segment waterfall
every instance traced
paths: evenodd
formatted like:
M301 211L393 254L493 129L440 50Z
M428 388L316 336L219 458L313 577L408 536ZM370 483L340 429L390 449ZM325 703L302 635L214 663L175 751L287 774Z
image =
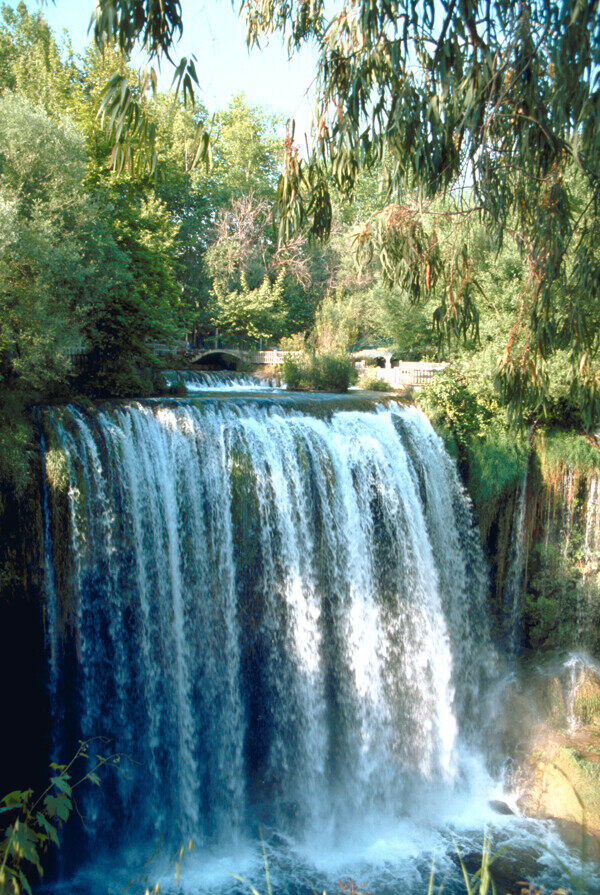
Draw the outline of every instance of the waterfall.
M600 476L596 474L591 476L589 481L585 512L584 549L584 556L586 563L585 573L591 572L597 572L600 564Z
M592 469L586 470L572 465L563 467L542 493L539 512L542 534L539 540L543 542L546 549L562 556L565 570L555 576L556 586L561 588L563 604L560 621L573 630L562 638L572 649L585 649L592 653L597 650L597 640L600 586L600 475Z
M492 653L487 632L486 574L469 504L452 463L423 413L393 403L360 410L330 402L315 416L289 405L242 398L106 404L92 411L71 406L42 412L47 619L55 741L63 745L98 736L111 742L93 747L121 753L126 770L111 783L86 795L83 807L89 836L122 837L125 828L142 840L164 833L174 839L187 834L204 843L232 841L260 822L291 834L339 827L354 817L410 814L414 785L452 787L461 777L461 744L475 737L477 705Z
M527 505L527 487L528 473L527 468L518 489L512 523L510 552L508 568L504 593L504 602L505 634L508 646L513 655L518 655L521 645L521 603L524 585L526 558L525 531L525 524Z

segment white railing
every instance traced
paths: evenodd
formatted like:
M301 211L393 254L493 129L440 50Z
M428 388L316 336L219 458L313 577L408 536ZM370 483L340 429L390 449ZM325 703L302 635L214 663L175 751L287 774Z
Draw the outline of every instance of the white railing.
M296 351L283 351L275 348L271 350L248 352L238 352L252 364L274 366L282 364L285 357L290 356L298 356L302 352Z
M447 367L449 363L421 362L401 362L395 367L390 368L374 367L365 367L366 376L372 376L387 381L393 388L402 388L410 386L419 386L429 383L435 375L441 372Z

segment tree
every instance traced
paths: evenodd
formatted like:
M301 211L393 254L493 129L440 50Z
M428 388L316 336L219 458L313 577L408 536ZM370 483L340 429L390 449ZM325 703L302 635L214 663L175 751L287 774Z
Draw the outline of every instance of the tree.
M319 87L313 155L303 161L290 140L278 193L281 237L287 237L307 219L314 236L328 235L332 217L331 184L345 196L352 196L359 172L383 163L385 206L368 222L356 244L360 251L378 254L390 280L401 283L418 302L440 278L444 285L436 318L437 329L447 338L476 331L478 318L467 243L450 252L441 252L435 227L426 226L429 199L450 194L455 206L444 214L457 224L476 214L500 245L507 234L514 235L527 266L514 328L499 361L498 383L514 415L543 408L547 396L549 359L564 347L571 355L572 388L588 427L600 416L600 386L597 294L600 283L600 95L596 81L600 57L600 21L598 0L551 3L544 0L441 0L354 0L340 3L331 18L324 0L242 0L251 44L275 32L287 35L290 51L312 40L319 52ZM97 21L96 40L114 36L127 48L140 36L151 57L168 51L182 25L180 4L150 5L143 0L101 0ZM557 299L568 298L557 314Z
M276 118L268 115L261 109L248 104L243 94L236 94L226 109L215 114L211 137L213 144L212 175L218 182L225 181L230 194L237 197L251 192L260 198L273 199L275 195L283 153L282 141L275 135Z
M105 265L94 266L94 261L106 261L98 234L96 209L81 189L86 169L85 150L81 138L70 124L57 125L42 111L35 109L24 99L7 95L0 98L0 291L3 311L0 326L0 377L4 388L43 393L49 391L64 378L70 367L69 351L82 343L84 320L100 298L99 277L104 287Z
M227 108L215 114L212 136L213 168L209 171L193 165L196 148L195 131L202 109L189 110L169 95L157 95L155 103L159 173L156 192L179 227L175 245L179 266L178 278L183 287L182 302L186 308L191 329L198 334L209 331L211 324L209 306L213 278L219 278L226 289L240 287L240 273L244 269L252 289L261 284L266 270L263 255L271 251L275 241L270 218L281 153L281 142L275 135L272 119L257 108L249 106L242 96L235 97ZM223 268L229 251L230 276Z
M89 166L83 138L70 121L57 122L22 98L8 94L0 97L0 293L3 311L0 326L0 379L5 395L18 392L29 399L63 391L72 377L72 353L80 349L91 351L97 362L87 370L95 388L107 388L110 379L113 394L130 390L134 380L123 381L122 372L149 364L148 344L174 336L182 322L181 290L176 281L174 243L178 228L152 192L120 181L86 190Z
M116 249L125 264L125 269L117 276L88 320L85 330L87 342L91 348L93 361L81 385L94 393L125 394L137 389L145 391L152 389L151 370L157 363L153 348L154 343L169 342L182 331L186 315L181 303L181 289L176 280L174 246L178 228L171 219L162 203L153 195L140 194L133 190L116 191L106 193L109 231Z
M476 215L492 233L498 248L509 233L518 241L526 266L516 321L499 361L498 382L514 414L544 407L548 391L548 362L556 351L566 347L572 359L572 385L588 427L594 424L600 413L600 372L598 368L598 287L600 283L600 155L600 108L596 77L600 53L598 3L493 2L470 0L372 2L365 0L342 5L329 22L322 2L289 4L246 0L250 41L275 31L288 32L290 48L316 38L319 49L319 117L313 156L304 163L290 146L279 195L283 234L307 217L315 234L326 234L331 223L328 175L341 193L351 197L360 171L383 163L386 206L367 223L356 241L359 252L378 255L389 281L402 284L417 302L442 279L441 301L434 320L445 336L476 332L478 317L468 244L457 237L461 222ZM455 222L452 251L443 251L431 199L450 194L454 205L436 219Z
M216 289L225 294L236 290L243 296L242 275L249 290L258 289L267 276L273 283L283 271L282 300L284 323L280 333L286 335L311 328L314 318L315 306L325 290L322 251L309 245L305 234L299 233L285 245L278 246L276 231L273 224L273 208L283 152L283 141L275 135L275 121L260 109L248 105L244 97L238 94L231 102L228 108L215 114L212 138L214 164L210 172L199 170L192 174L193 189L206 196L213 209L213 218L205 232L210 232L210 241L204 257L206 269Z
M272 284L266 275L262 284L254 289L250 288L244 274L242 272L240 288L227 292L217 280L214 289L213 321L224 333L239 337L246 337L256 341L281 336L283 325L284 313L282 304L283 282L283 272Z
M278 246L272 220L272 205L252 195L243 195L238 198L232 198L228 204L219 210L214 229L214 239L206 251L206 265L213 282L213 288L223 294L235 289L243 296L247 291L256 289L267 280L281 281L281 307L278 311L278 320L271 333L286 336L310 329L314 322L316 307L325 290L326 281L322 253L315 246L310 246L304 234L299 233L285 245ZM223 325L212 313L217 327Z
M0 92L8 91L21 94L52 116L59 107L63 111L71 106L73 95L82 89L79 74L70 44L66 41L62 47L58 45L47 22L40 11L30 13L24 3L20 1L15 8L3 4L0 16Z

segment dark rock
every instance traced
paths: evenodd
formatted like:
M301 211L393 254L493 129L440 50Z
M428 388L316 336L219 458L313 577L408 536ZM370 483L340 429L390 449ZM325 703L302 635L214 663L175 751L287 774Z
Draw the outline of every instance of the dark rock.
M515 813L508 804L500 800L490 800L489 805L497 814L504 815L514 815Z

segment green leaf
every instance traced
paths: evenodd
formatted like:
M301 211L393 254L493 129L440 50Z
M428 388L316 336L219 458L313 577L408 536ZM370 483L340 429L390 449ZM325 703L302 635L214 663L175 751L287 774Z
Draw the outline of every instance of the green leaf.
M32 891L28 881L23 872L19 869L18 874L19 872L19 878L23 887L23 888L28 895L32 895Z
M46 817L42 813L38 812L36 816L38 823L46 832L51 840L59 847L60 844L57 832L54 826L50 824Z
M70 795L72 791L71 787L67 781L66 776L68 775L61 775L63 776L54 777L50 778L50 782L58 789L65 794Z

